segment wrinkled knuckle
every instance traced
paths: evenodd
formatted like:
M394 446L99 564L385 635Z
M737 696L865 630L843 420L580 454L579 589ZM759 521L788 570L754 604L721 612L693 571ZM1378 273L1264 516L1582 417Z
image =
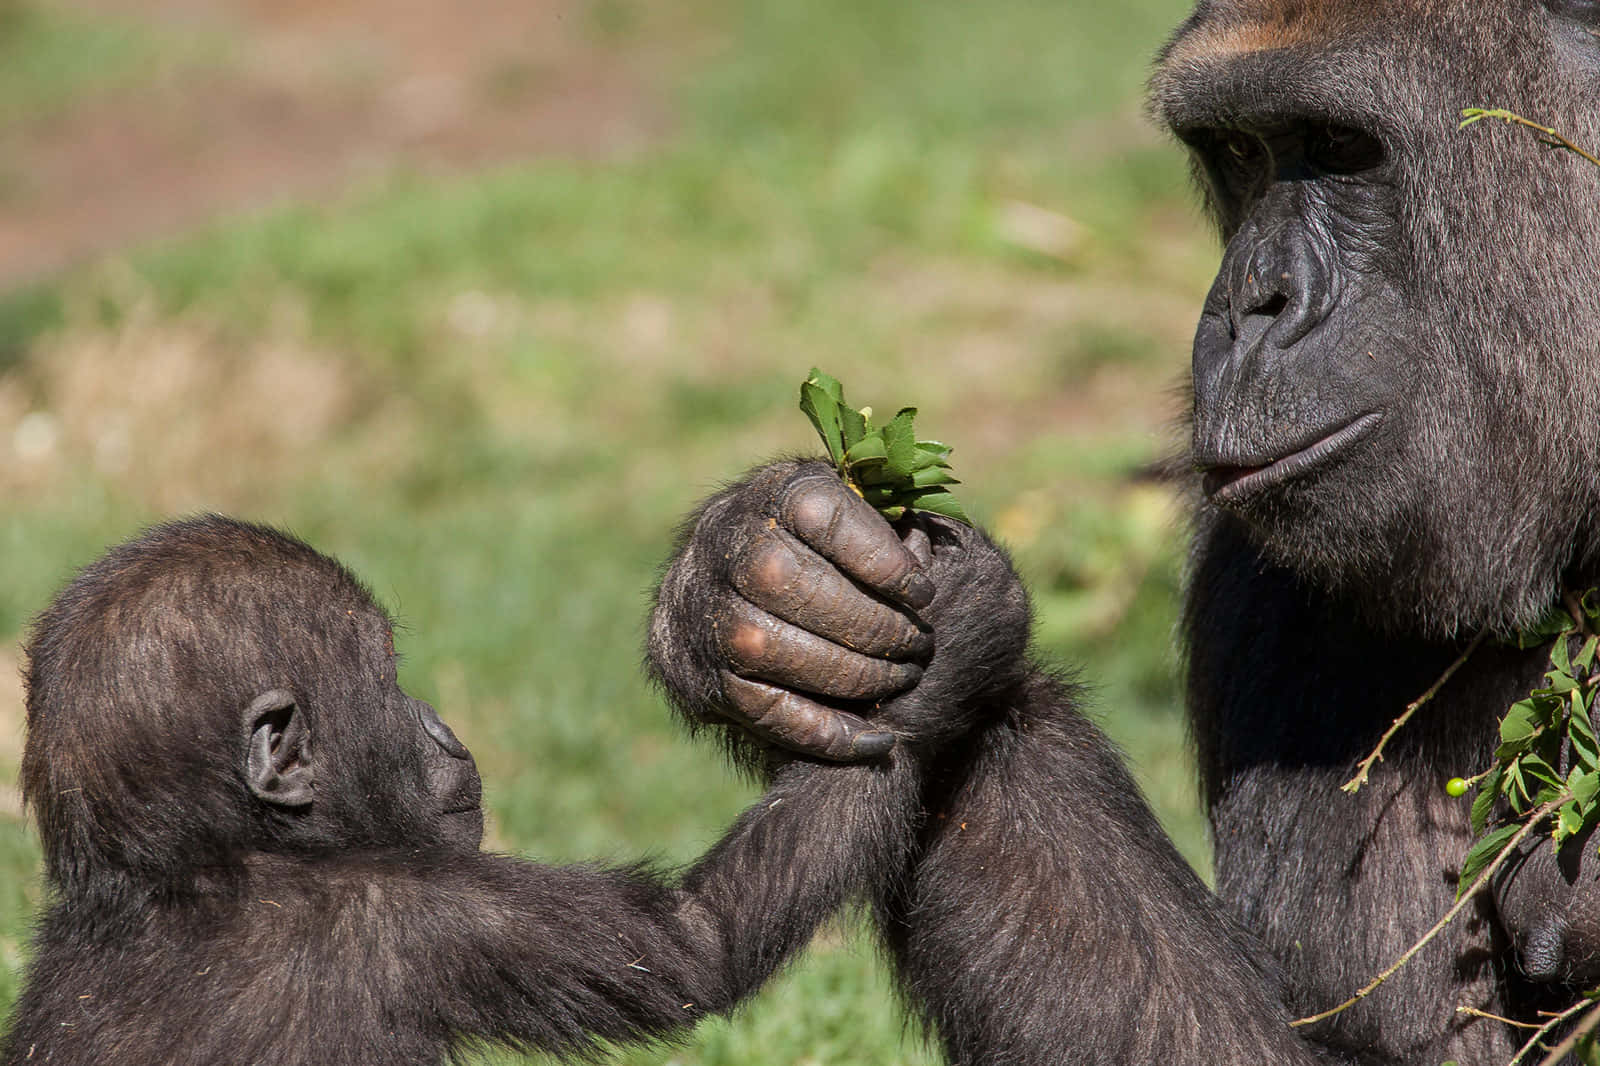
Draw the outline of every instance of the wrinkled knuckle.
M758 725L774 713L774 709L783 701L783 693L779 690L747 681L734 675L728 674L724 676L724 687L728 703L740 718Z
M840 730L835 716L815 707L795 707L785 723L786 739L812 753L822 755L832 755L837 748Z
M802 534L818 534L831 528L838 520L841 511L838 479L830 475L805 474L791 483L784 495L781 512L784 523Z
M869 698L888 687L891 677L891 669L888 663L875 660L863 660L857 664L850 681L850 688L862 698Z
M792 548L780 538L773 536L764 536L748 549L735 568L734 579L736 586L743 592L757 599L770 601L788 591L802 577L802 567Z
M772 654L775 637L768 628L753 620L742 618L719 628L722 650L734 667L747 669L759 666L768 661Z
M872 634L872 639L886 647L888 655L919 655L927 650L932 641L923 631L897 615L889 614L881 617Z

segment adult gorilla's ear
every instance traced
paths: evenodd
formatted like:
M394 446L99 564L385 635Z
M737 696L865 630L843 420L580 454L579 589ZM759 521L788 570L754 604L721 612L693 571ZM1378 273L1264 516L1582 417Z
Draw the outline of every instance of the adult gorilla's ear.
M249 790L259 799L278 806L294 808L310 805L314 798L310 735L305 716L292 695L285 690L275 689L259 695L249 706L244 715L244 725L248 738L246 773Z

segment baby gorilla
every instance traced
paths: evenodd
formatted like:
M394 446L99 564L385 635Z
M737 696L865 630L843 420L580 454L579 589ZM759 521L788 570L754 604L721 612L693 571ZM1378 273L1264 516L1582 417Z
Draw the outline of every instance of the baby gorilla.
M677 879L638 868L552 867L481 851L480 782L471 756L431 707L398 688L391 622L362 585L337 562L274 530L212 516L163 526L117 548L83 571L36 621L27 652L27 736L21 783L40 830L52 900L38 927L25 985L0 1052L4 1064L437 1063L490 1043L569 1054L591 1052L595 1040L635 1041L666 1037L746 997L800 947L839 904L901 870L918 825L918 771L904 744L869 767L791 763L711 851Z

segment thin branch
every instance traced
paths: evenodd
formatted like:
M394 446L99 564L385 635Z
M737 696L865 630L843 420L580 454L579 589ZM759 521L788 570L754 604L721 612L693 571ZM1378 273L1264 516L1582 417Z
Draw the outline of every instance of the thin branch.
M1547 127L1504 109L1466 108L1461 113L1464 117L1458 128L1464 128L1483 119L1492 118L1522 125L1543 134L1551 140L1544 142L1547 146L1566 149L1600 168L1600 159L1572 142L1553 128Z
M1493 1021L1519 1028L1539 1030L1545 1028L1540 1023L1524 1022L1498 1015L1465 1005L1457 1005L1456 1013Z
M1437 693L1470 657L1487 637L1489 630L1486 628L1478 633L1458 658L1450 664L1435 682L1420 696L1406 707L1382 736L1373 751L1359 764L1357 774L1341 786L1342 791L1354 794L1367 782L1372 766L1383 758L1382 753L1387 743L1406 723L1420 707L1434 697Z
M1571 798L1570 791L1561 795L1538 808L1509 840L1444 916L1391 965L1345 1001L1334 1007L1314 1015L1294 1020L1289 1023L1291 1027L1301 1027L1328 1019L1350 1008L1372 993L1405 965L1447 926L1487 883L1506 858L1543 820Z
M1540 1062L1539 1066L1554 1066L1572 1050L1580 1040L1600 1024L1600 1005L1595 1005L1566 1038L1554 1047ZM1554 1028L1592 1003L1589 999L1583 999L1556 1015L1537 1031L1506 1066L1515 1066Z

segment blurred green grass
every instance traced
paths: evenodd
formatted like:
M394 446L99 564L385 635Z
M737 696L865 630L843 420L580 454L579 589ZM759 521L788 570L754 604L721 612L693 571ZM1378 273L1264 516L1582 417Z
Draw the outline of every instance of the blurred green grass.
M12 125L46 120L86 93L106 90L136 75L140 66L151 59L158 49L154 36L132 19L98 17L23 0L0 0L0 130Z
M181 511L225 510L284 525L353 565L405 624L403 682L453 723L482 763L496 844L551 860L649 855L685 862L711 842L752 792L679 736L637 667L648 592L677 520L697 499L759 458L813 447L794 392L812 363L843 377L857 403L917 403L920 426L953 444L967 509L1010 543L1037 599L1039 655L1083 667L1099 718L1125 748L1178 845L1204 869L1206 848L1179 716L1172 631L1182 536L1168 495L1134 476L1161 453L1212 248L1191 209L1182 160L1139 116L1146 59L1187 6L1177 0L1090 3L701 0L674 9L671 39L696 43L664 87L678 110L674 134L645 152L610 162L537 161L449 180L394 173L328 202L286 207L108 258L0 303L0 634L16 634L73 568L144 524ZM733 1022L709 1022L682 1047L619 1053L618 1061L692 1064L934 1062L902 1020L868 939L847 921ZM36 844L11 802L0 804L0 1003L15 995L29 911L38 901ZM661 11L609 0L593 16L608 35L661 33ZM0 689L0 787L14 781L21 713ZM18 73L46 108L52 93L94 92L94 85ZM101 31L63 19L51 33Z

